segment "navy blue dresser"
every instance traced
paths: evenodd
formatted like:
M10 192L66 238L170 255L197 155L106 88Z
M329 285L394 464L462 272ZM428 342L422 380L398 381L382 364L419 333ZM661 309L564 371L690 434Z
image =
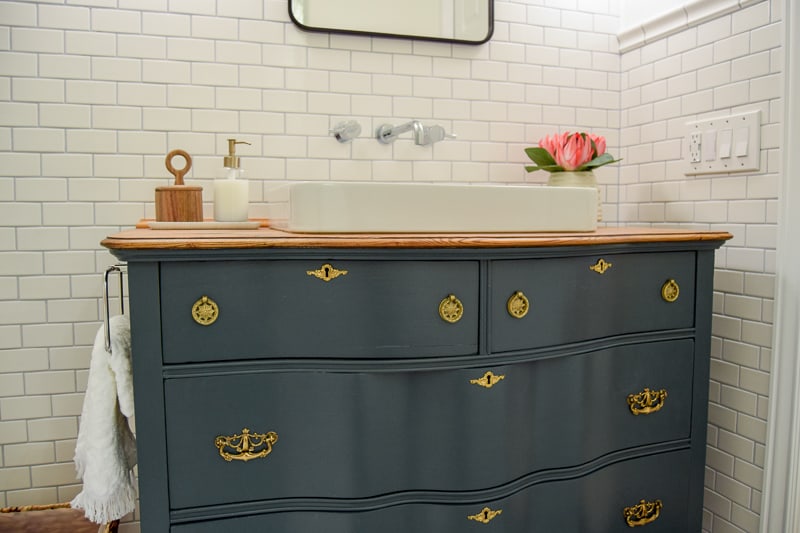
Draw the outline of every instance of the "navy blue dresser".
M281 533L391 533L540 532L621 533L640 526L645 533L700 532L702 515L714 250L730 237L729 233L636 229L606 229L584 234L300 235L266 229L237 231L177 231L140 229L113 235L102 243L128 263L142 532L203 533L251 530Z

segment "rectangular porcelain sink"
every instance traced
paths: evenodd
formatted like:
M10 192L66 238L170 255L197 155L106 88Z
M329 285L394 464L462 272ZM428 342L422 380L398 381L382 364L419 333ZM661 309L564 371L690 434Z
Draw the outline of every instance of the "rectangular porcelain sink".
M593 188L551 187L535 185L517 186L490 184L446 184L359 182L300 182L289 185L288 218L284 221L276 221L278 227L294 232L328 233L333 232L510 232L536 231L594 231L597 224L597 190Z

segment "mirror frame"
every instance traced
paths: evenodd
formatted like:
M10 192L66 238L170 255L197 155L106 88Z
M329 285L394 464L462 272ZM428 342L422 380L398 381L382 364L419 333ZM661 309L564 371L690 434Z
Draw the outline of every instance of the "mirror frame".
M310 32L339 33L353 35L362 35L366 36L411 39L462 44L478 45L483 44L489 41L493 35L494 31L494 0L486 0L488 3L488 30L486 36L478 40L469 40L421 35L398 34L385 32L354 30L348 29L311 26L302 23L296 19L293 13L292 5L296 0L288 0L288 9L289 15L294 24L301 29Z

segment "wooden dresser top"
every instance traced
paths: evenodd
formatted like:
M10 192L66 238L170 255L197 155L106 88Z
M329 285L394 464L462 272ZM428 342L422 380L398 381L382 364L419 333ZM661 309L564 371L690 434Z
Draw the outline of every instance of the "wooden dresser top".
M100 243L105 247L114 250L184 250L282 248L501 248L619 244L650 242L724 241L733 237L729 232L635 227L601 228L592 232L492 233L378 233L350 234L292 233L269 227L260 227L256 229L235 230L205 229L158 230L139 228L111 235Z

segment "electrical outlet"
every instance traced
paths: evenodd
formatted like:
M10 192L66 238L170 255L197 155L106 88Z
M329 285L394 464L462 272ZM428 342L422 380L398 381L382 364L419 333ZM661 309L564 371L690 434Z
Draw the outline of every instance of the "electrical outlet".
M700 132L694 132L690 134L689 155L689 161L692 163L701 163L701 158L702 136Z
M718 174L759 170L761 150L760 139L760 109L738 114L694 121L686 123L686 131L685 142L688 147L686 154L686 175L709 174Z

